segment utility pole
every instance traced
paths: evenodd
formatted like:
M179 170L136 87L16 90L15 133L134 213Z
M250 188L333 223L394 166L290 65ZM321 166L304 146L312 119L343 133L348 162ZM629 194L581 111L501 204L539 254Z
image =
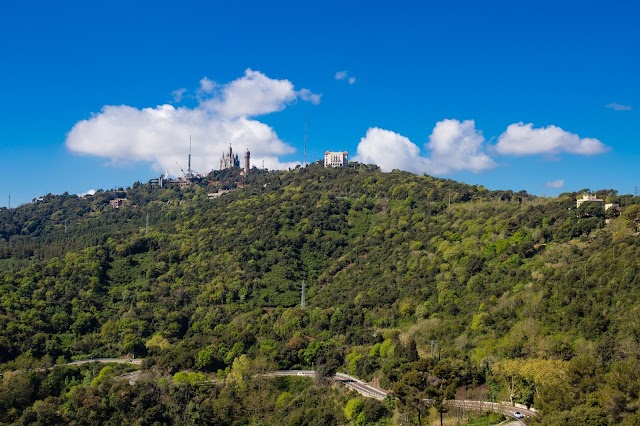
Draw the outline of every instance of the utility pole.
M303 279L302 283L301 292L301 309L305 309L305 282Z
M149 230L149 215L147 212L146 218L145 231L145 235L147 235Z

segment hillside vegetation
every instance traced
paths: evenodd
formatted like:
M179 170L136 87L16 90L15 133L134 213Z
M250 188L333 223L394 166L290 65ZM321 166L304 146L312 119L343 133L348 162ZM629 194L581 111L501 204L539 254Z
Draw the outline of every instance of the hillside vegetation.
M347 169L325 169L315 164L286 172L253 171L241 188L209 201L206 180L187 189L154 189L138 183L123 191L100 191L92 197L48 196L18 208L0 210L0 364L0 422L45 423L46 415L59 422L88 424L106 413L123 412L113 423L264 424L389 424L401 418L414 423L447 411L445 400L457 395L475 399L509 400L535 406L541 413L535 421L545 424L640 424L640 289L638 281L640 246L636 223L640 214L640 198L601 190L598 195L623 206L620 215L598 209L586 203L577 211L574 192L555 198L534 197L525 192L493 191L448 180L400 172L382 173L374 166L353 164ZM299 367L315 368L322 378L338 369L396 391L396 399L380 403L351 402L344 391L320 392L300 378L273 382L257 379L253 372ZM97 371L57 368L50 373L34 368L89 357L117 357L129 354L145 358L146 381L132 386ZM208 179L225 188L237 177L228 172L213 172ZM109 200L125 196L130 201L119 209L109 208ZM301 285L306 283L306 308L300 308ZM220 380L205 387L197 385L205 377ZM31 373L22 376L8 371L32 368ZM144 418L151 406L159 411L156 417ZM120 401L94 402L117 394ZM204 411L217 413L218 421L204 416ZM241 410L227 402L245 401Z

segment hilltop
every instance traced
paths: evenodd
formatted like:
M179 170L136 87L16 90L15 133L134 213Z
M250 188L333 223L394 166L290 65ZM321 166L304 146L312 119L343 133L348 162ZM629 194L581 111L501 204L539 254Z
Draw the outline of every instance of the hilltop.
M384 173L374 166L352 164L350 168L326 169L314 164L284 172L257 171L246 177L243 187L209 200L211 188L231 189L237 177L229 172L215 172L188 187L153 188L141 183L116 191L99 191L91 197L51 195L15 209L0 209L0 361L3 371L82 358L132 355L145 358L144 368L161 375L190 370L227 377L246 360L271 368L313 367L328 374L339 369L397 391L399 412L418 414L422 409L412 398L420 391L446 399L467 389L485 399L500 398L537 406L547 424L568 424L566 419L599 419L609 423L639 421L637 400L640 383L640 292L636 278L640 251L637 223L640 198L607 190L597 194L623 206L620 213L576 206L577 192L553 198L536 197L525 192L491 191L483 187L397 171ZM65 403L64 395L46 394L35 379L33 394L20 403L5 403L0 409L0 421L16 421L35 400L50 396L52 406ZM117 197L129 200L117 210L108 204ZM346 421L341 409L331 409L334 421ZM306 285L305 308L300 307L302 281ZM376 421L390 421L391 406L386 417L380 415Z

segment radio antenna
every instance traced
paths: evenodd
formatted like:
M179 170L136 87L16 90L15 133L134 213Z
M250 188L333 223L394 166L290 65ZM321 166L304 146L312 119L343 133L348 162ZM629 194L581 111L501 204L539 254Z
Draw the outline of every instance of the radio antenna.
M304 129L304 165L306 168L307 164L307 115L305 112Z

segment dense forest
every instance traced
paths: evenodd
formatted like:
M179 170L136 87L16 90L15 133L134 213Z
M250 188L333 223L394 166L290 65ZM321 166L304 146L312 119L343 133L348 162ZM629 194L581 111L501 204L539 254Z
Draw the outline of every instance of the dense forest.
M555 425L640 425L640 289L638 285L640 197L618 194L614 189L595 191L599 197L622 207L605 211L601 204L588 201L576 209L576 199L589 189L547 198L511 191L492 191L483 187L402 172L383 173L375 166L351 163L348 168L326 169L317 164L280 172L256 170L243 178L235 171L215 172L186 188L155 188L139 182L126 189L97 192L94 196L47 195L17 208L0 210L0 424L419 424L452 415L445 400L455 398L509 401L535 407L539 412L529 423ZM383 402L356 396L323 380L339 370L395 392ZM119 378L121 367L63 365L74 359L124 356L143 358L141 379L133 385ZM318 372L318 381L295 377L267 379L262 372L309 367ZM238 180L241 186L213 200L206 194L235 187ZM110 208L109 200L127 198L121 209ZM305 285L305 306L301 307L301 287Z

